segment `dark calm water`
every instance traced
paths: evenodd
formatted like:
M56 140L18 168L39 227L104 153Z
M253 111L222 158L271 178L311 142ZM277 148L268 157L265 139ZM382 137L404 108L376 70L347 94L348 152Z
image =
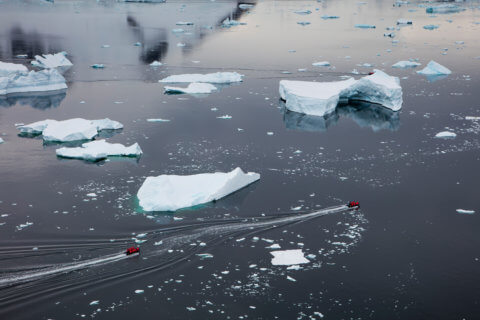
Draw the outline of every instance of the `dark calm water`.
M318 319L323 315L325 319L480 319L480 213L479 198L480 120L465 120L466 115L480 117L480 2L457 3L467 9L461 13L429 15L416 3L392 7L393 1L260 1L249 11L238 10L236 1L169 1L163 4L140 4L111 1L0 1L0 61L29 64L35 54L66 51L74 66L65 73L69 88L64 92L0 97L0 135L6 142L0 145L0 279L12 280L0 289L0 319ZM323 118L286 112L277 92L280 79L335 81L357 69L362 75L372 70L364 62L401 78L404 102L402 110L396 114L378 106L360 103L339 107L335 113ZM41 139L19 137L14 124L49 119L61 120L76 117L95 119L107 117L124 123L123 131L107 135L108 141L129 144L138 141L145 154L139 159L113 159L96 163L55 158L56 145L44 145ZM237 167L262 174L259 182L215 203L174 213L147 213L140 211L135 195L146 176L227 171ZM216 72L222 70L244 73L244 81L205 96L165 95L158 80L171 74ZM392 63L417 57L423 66L432 59L453 70L450 76L432 82L410 70L392 69ZM302 248L311 262L298 271L272 265L269 246L275 242L285 249ZM306 212L341 204L359 199L362 210L324 215L309 219L298 218L295 207ZM147 233L140 257L107 260L132 245L134 233ZM400 18L412 19L413 25L401 27L393 41L382 34ZM230 16L247 24L223 29L220 22ZM434 134L447 129L457 132L456 139L434 139ZM332 67L313 67L311 63L328 59ZM377 29L354 29L357 23L375 24ZM456 214L458 208L476 210L474 215ZM176 21L194 21L194 26L175 26ZM45 274L27 281L17 281L21 276ZM432 32L421 27L433 23L440 27ZM155 69L148 65L156 59L165 64ZM102 71L89 68L97 62L106 65ZM150 118L170 119L163 123L146 122ZM308 16L295 13L303 8L313 11ZM324 20L321 15L338 15L340 19ZM198 253L210 253L214 258L201 258ZM183 28L185 33L172 33L174 28ZM299 20L312 22L306 26L298 25ZM85 261L93 262L88 267L79 267ZM230 120L216 118L231 114Z

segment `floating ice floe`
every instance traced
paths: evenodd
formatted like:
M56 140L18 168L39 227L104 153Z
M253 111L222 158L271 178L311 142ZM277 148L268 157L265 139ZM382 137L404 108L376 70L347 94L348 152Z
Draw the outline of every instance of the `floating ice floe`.
M402 95L402 89L398 78L390 76L379 70L375 70L374 74L364 77L359 80L351 78L343 81L331 82L317 82L297 81L281 80L279 86L279 92L282 99L286 101L286 108L292 111L313 115L320 116L333 112L338 104L340 100L359 100L379 104L392 110L397 111L401 108L403 100Z
M457 136L456 133L449 131L444 131L437 133L435 136L435 138L455 138Z
M330 19L337 19L341 18L339 16L331 15L323 15L321 18L325 20Z
M432 60L431 60L424 69L417 71L418 74L427 75L425 76L447 75L451 74L451 71L447 68Z
M5 142L1 137L0 140L0 144L3 144Z
M310 263L310 261L304 257L304 253L303 253L302 249L294 249L292 250L286 250L272 251L269 253L273 255L273 257L271 261L272 265L294 265Z
M233 19L227 18L222 22L222 26L224 27L228 27L242 25L246 25L246 23L240 22Z
M427 25L423 26L424 29L429 30L433 30L439 28L439 26L437 25L429 24L431 25Z
M96 69L101 69L105 68L104 64L94 64L90 66L93 68Z
M31 134L35 135L42 134L44 142L45 141L66 142L70 141L89 140L93 139L98 133L98 131L105 130L114 130L123 128L122 124L116 121L111 120L107 118L98 120L87 120L80 118L76 118L60 121L48 119L17 127L20 131L21 134Z
M397 21L397 25L409 25L413 24L412 20L402 19L398 19Z
M220 199L247 186L260 179L260 174L251 172L245 173L239 168L237 168L227 173L220 172L181 176L179 175L162 175L155 177L147 177L137 193L140 206L146 211L175 211L182 208L190 207L206 203Z
M82 144L82 147L69 148L65 147L57 149L56 153L58 157L74 159L81 159L91 161L96 161L100 160L105 159L110 156L139 157L143 153L137 142L128 147L118 143L109 143L104 140L99 140Z
M391 66L394 68L414 68L421 65L420 63L412 61L400 61Z
M217 90L217 88L213 85L209 83L201 83L193 82L195 83L190 83L187 88L175 87L165 86L164 89L164 93L169 94L180 94L184 93L189 94L208 94L212 92Z
M473 210L457 209L456 208L456 212L462 214L473 214L476 212Z
M47 91L52 91L66 89L67 87L64 77L55 69L46 69L38 72L32 71L25 73L12 74L6 77L0 77L0 95L3 95L13 93L36 92Z
M372 29L377 27L375 25L363 24L357 24L356 23L355 28L368 29Z
M60 53L52 54L45 54L41 56L37 55L35 57L36 60L32 61L31 62L32 65L36 67L48 69L51 68L61 68L65 69L70 67L74 65L70 61L66 56L66 52L58 52Z
M149 66L156 67L164 65L160 62L158 61L154 61L148 65L151 65Z
M300 21L296 23L303 26L305 26L311 24L310 22L306 21Z
M150 118L146 120L148 121L146 122L170 122L170 120L168 119L154 118Z
M20 74L18 73L24 74L28 72L28 70L24 65L20 64L9 63L3 62L0 61L0 77L6 77L11 75Z
M443 5L431 6L426 7L426 13L453 13L460 12L466 10L466 9L456 5L452 4L441 4Z
M158 81L161 83L215 83L219 84L224 83L224 84L237 82L241 82L243 75L236 72L216 72L218 73L202 74L190 74L172 75Z
M321 62L315 62L311 64L314 66L330 66L330 63L327 61L319 61Z

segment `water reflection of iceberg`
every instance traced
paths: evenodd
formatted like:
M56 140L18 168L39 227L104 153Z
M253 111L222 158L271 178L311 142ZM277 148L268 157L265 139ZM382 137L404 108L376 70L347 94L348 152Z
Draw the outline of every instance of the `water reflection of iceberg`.
M369 127L374 131L387 130L394 131L398 129L400 124L399 112L395 112L379 105L363 102L350 102L349 104L338 106L335 111L327 115L321 116L314 116L290 111L284 108L284 122L287 129L312 132L321 132L326 131L329 127L334 125L343 117L350 118L361 127Z
M61 90L57 91L28 93L20 93L10 94L6 96L0 96L0 107L11 107L17 105L28 105L36 109L44 110L50 108L57 108L62 102L66 95L66 90Z

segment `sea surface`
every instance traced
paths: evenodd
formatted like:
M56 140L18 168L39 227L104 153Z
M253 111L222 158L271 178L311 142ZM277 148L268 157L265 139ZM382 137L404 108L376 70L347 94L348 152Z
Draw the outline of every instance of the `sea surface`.
M253 7L242 11L237 1L169 1L165 3L133 3L110 0L0 1L0 61L24 64L30 68L35 55L66 51L74 66L63 72L69 89L57 92L0 96L0 180L0 319L480 319L480 40L480 4L478 0L453 3L464 10L446 14L428 14L425 7L442 3L346 0L342 1L247 1ZM330 115L318 117L287 111L278 94L279 80L336 81L352 76L358 79L377 68L399 78L403 89L403 106L399 113L364 101L341 105ZM147 176L166 174L182 175L232 170L237 167L261 174L261 180L217 202L174 212L143 212L135 195ZM88 119L110 118L124 124L122 131L102 132L98 138L129 145L137 141L144 152L140 158L111 158L99 162L59 159L55 153L60 144L45 144L40 137L21 137L15 125L47 119L63 120L78 117ZM173 74L218 72L233 71L245 75L241 83L219 86L216 92L206 95L165 95L159 80ZM301 249L310 262L294 267L272 265L272 244L278 244L282 250ZM453 71L449 76L431 78L415 73L432 59ZM392 69L397 61L413 59L423 64L415 69ZM126 257L122 252L142 239L140 256ZM360 210L335 210L352 199L360 202ZM436 133L449 130L458 134L454 139L435 139ZM227 17L245 24L228 27L221 26ZM411 19L413 24L396 26L397 19ZM316 61L330 61L330 67L313 67ZM375 29L354 28L355 24L375 24ZM394 27L395 38L384 36L390 26ZM458 214L456 209L475 210L473 214ZM147 122L151 118L170 120L166 122ZM422 27L432 24L439 27L431 31ZM162 66L150 67L152 61L161 61ZM90 68L94 64L105 64L103 69ZM324 15L339 16L335 19L322 19ZM194 25L175 25L182 20Z

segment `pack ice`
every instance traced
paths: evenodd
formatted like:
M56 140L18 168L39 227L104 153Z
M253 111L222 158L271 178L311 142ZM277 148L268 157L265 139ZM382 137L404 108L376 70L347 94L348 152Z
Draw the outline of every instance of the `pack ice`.
M28 70L24 65L20 64L8 63L0 61L0 77L8 77L8 76L20 73L26 73L29 71Z
M357 80L350 78L346 80L333 82L317 82L297 81L281 80L279 86L279 92L282 99L286 101L286 108L292 111L313 115L320 116L333 112L341 99L346 99L364 101L379 104L394 111L401 109L403 100L402 95L402 89L398 78L390 76L383 72L375 69L373 74Z
M182 208L190 207L220 199L260 179L260 174L252 172L244 173L239 167L227 173L219 172L180 176L181 175L162 175L155 177L147 177L137 193L140 206L146 211L175 211Z
M137 142L128 147L118 143L109 143L102 139L100 140L84 143L79 147L72 148L64 147L57 149L56 152L57 156L60 157L74 159L81 159L91 161L96 161L104 159L110 156L116 156L135 157L139 156L143 153Z
M429 76L434 75L446 75L451 74L451 71L447 68L432 60L431 60L423 70L417 71L417 73Z
M116 121L111 120L107 118L96 120L88 120L80 118L76 118L60 121L48 119L17 127L22 134L42 134L44 142L45 141L63 142L85 140L92 140L98 133L98 131L105 130L114 130L123 128L122 124Z
M292 265L305 264L310 262L309 260L304 257L304 252L300 249L294 249L292 250L283 250L273 251L269 252L273 255L273 257L271 261L272 265Z
M223 83L227 83L242 82L243 75L236 72L216 72L218 73L202 74L190 74L172 75L158 81L161 83L216 83L218 84Z
M25 73L15 73L5 77L0 77L0 95L15 93L33 92L63 90L67 88L64 77L55 69L47 69L38 72L32 71Z
M60 53L52 54L36 55L35 58L36 60L32 61L31 64L37 67L48 69L51 68L56 68L61 67L65 69L70 67L74 65L70 61L66 56L66 52L58 52Z
M184 93L191 94L207 94L212 92L216 90L217 88L211 84L209 83L191 83L185 88L177 87L165 86L164 89L164 93L173 94L180 94Z

